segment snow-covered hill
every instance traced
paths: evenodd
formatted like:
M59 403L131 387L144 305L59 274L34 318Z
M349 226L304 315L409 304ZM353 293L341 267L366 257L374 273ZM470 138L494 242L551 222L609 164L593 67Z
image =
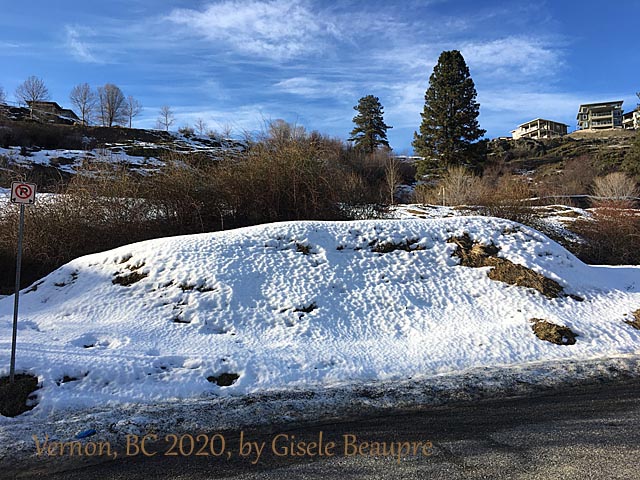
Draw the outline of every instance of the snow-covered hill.
M364 381L406 381L477 368L589 359L640 353L640 331L625 323L640 306L640 267L589 267L542 234L513 222L483 217L455 217L446 219L279 223L224 232L153 240L77 259L22 292L16 370L37 375L43 387L38 392L38 406L28 415L42 415L64 408L86 408L131 402L153 403L177 398L217 396L351 384ZM491 267L460 266L460 250L465 237L487 247L492 256L522 266L559 284L563 291L551 295L488 277ZM539 339L532 331L532 318L569 327L577 336L575 345L556 345ZM8 373L13 297L0 300L0 376Z

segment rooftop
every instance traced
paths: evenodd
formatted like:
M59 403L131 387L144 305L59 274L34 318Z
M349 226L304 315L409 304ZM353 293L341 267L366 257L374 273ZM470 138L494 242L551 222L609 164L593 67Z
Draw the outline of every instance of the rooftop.
M613 105L618 105L619 103L620 107L623 103L623 99L619 101L612 101L598 102L585 104L581 104L580 107L596 106Z
M535 119L525 122L517 126L520 127L538 121L546 122L550 122L554 123L568 126L568 125L561 122L559 122L552 120L540 118L535 118Z

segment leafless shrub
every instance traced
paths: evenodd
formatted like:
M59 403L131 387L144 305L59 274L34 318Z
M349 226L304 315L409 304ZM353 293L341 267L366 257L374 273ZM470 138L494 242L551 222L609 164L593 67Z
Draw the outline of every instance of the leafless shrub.
M595 209L591 219L579 219L572 225L572 229L583 238L584 242L580 245L577 254L585 262L595 264L640 264L640 250L638 246L640 242L640 218L637 211L608 206Z
M26 285L76 257L151 238L216 230L273 221L307 219L342 219L354 214L350 206L374 203L378 200L385 177L385 165L378 156L365 161L339 141L279 124L269 137L251 144L246 151L215 160L194 154L167 153L162 159L166 165L159 173L149 176L133 174L124 166L107 162L87 162L72 179L59 182L56 195L41 201L27 215L23 278ZM16 208L9 207L0 214L0 227L5 233L0 239L0 290L11 291L18 217Z
M177 213L165 206L172 200L172 191L168 186L171 182L166 180L163 204L150 194L157 183L146 181L128 172L122 167L99 163L82 169L66 186L61 184L56 195L40 199L36 205L30 208L26 217L23 278L25 285L76 257L113 248L122 245L146 239L181 233L190 233L203 230L196 211L185 208ZM0 238L0 288L5 291L11 288L18 220L18 209L9 206L0 217L0 227L7 233ZM172 180L174 184L182 182L183 178L177 177Z
M640 194L637 184L632 178L621 172L615 172L602 177L597 177L594 181L594 194L596 198L595 205L623 208L631 208Z
M482 177L481 187L482 195L480 202L481 207L481 213L488 215L507 219L534 226L536 222L531 207L531 190L527 180L519 176L509 175L494 176L489 172Z
M433 185L422 185L417 188L414 194L414 200L420 203L426 203L448 205L452 206L463 205L475 205L483 199L483 186L480 178L462 166L455 166L449 168L445 174L438 182Z
M389 204L393 205L395 202L395 196L397 188L401 185L402 182L401 173L397 163L393 158L389 157L387 160L385 167L385 171L384 184L388 198Z
M597 174L597 170L591 157L587 155L582 155L578 157L569 159L565 161L560 171L547 172L537 179L536 190L538 196L545 198L552 203L567 203L566 196L573 195L586 195L590 193L595 178ZM559 197L555 201L554 197Z

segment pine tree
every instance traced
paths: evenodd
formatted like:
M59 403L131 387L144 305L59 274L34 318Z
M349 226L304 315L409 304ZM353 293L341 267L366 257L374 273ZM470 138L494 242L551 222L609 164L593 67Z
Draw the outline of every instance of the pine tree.
M419 132L414 133L413 146L417 155L427 158L418 168L419 174L430 166L445 168L455 165L471 165L477 161L473 143L485 134L485 130L479 128L477 118L479 114L479 104L475 101L477 93L464 58L458 50L442 52L429 80L429 86L425 94L425 103Z
M385 124L383 120L383 107L380 102L378 97L372 95L368 95L359 99L358 105L353 108L359 113L352 119L356 126L351 132L351 136L348 140L355 142L356 148L360 149L367 153L372 153L382 145L389 148L386 131L392 127Z

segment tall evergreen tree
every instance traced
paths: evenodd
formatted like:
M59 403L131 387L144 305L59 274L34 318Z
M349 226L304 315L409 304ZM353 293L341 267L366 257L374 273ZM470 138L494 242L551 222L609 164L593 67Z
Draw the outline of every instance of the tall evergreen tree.
M464 59L458 50L442 52L429 80L429 86L425 94L425 103L419 133L415 132L412 144L417 154L427 159L418 169L419 175L428 165L444 168L454 165L467 165L475 163L473 142L484 136L485 130L479 128L477 118L479 114L479 105L476 101L477 92Z
M368 95L359 99L358 105L353 107L359 113L352 119L356 126L351 132L351 136L348 140L355 142L356 148L361 149L367 153L372 153L382 145L389 148L386 131L392 127L385 124L383 120L383 107L380 102L378 97L372 95Z

